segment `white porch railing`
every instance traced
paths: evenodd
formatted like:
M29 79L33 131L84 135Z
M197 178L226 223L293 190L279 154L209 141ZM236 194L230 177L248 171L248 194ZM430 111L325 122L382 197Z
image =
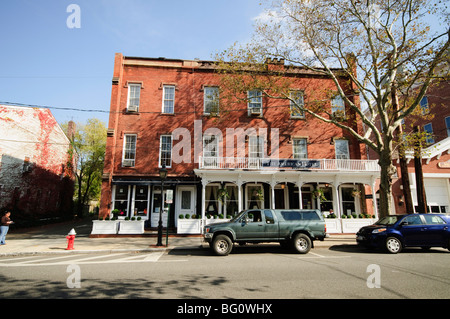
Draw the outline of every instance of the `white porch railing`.
M238 157L200 157L199 166L200 169L248 169L253 170L296 169L306 170L327 171L349 171L376 172L381 171L377 160L362 160L340 159L282 159L260 158Z

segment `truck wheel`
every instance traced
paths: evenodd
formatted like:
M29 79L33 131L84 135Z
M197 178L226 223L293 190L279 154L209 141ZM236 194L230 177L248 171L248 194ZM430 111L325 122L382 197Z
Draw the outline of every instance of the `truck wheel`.
M402 249L402 244L400 240L398 238L394 237L388 237L386 240L386 248L388 252L394 254L399 253Z
M311 240L306 234L300 233L298 234L296 234L293 239L293 246L296 252L303 254L305 254L309 252L311 248Z
M228 255L231 251L233 247L233 244L231 240L228 236L224 235L217 235L214 239L212 244L212 248L215 254L220 256L224 256Z

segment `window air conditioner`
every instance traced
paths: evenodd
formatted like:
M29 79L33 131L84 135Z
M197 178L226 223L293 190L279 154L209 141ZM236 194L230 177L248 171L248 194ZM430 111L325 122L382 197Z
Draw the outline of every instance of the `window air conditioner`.
M258 108L254 107L250 109L250 113L253 115L260 115L261 113L261 108Z
M138 108L136 105L129 105L127 109L127 112L137 112Z
M133 167L134 165L134 161L132 160L123 160L122 165L124 167Z

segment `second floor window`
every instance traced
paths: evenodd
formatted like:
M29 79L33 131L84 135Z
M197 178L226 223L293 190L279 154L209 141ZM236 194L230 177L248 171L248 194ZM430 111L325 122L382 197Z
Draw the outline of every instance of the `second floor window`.
M219 88L217 87L205 87L204 90L204 114L217 114L219 111Z
M171 166L172 145L172 136L170 135L162 135L160 138L160 154L159 167L162 167L163 162L167 168L170 168Z
M426 142L429 146L429 144L434 144L433 132L433 128L431 123L427 123L429 124L424 125L424 130L426 133L426 137L425 135L426 141Z
M174 113L175 97L175 86L173 85L164 85L163 88L163 98L162 113L172 114Z
M134 134L127 134L123 137L125 137L124 142L123 153L122 166L125 167L133 167L135 166L136 154L136 144L137 136Z
M259 90L250 90L252 91L248 91L248 115L262 115L262 109L263 105L262 100L262 92Z
M350 159L348 143L348 140L335 140L335 147L336 159Z
M264 137L250 136L249 139L249 157L252 158L263 158L264 156Z
M140 98L141 85L139 84L129 84L128 87L128 100L127 111L132 112L139 112Z
M307 142L306 138L294 138L293 141L293 155L294 159L307 159Z
M203 156L206 157L218 157L218 141L215 135L205 135L203 139Z

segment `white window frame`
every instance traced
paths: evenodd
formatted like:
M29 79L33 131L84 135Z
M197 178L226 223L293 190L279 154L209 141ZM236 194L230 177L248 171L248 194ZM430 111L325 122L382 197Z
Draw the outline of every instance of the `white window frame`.
M249 136L249 143L248 150L249 158L254 158L252 159L259 158L264 158L265 152L265 142L263 137L257 136Z
M260 112L259 111L259 115L262 115L263 111L263 107L262 92L261 90L250 90L247 92L248 104L248 115L251 116L252 114L252 109L259 108Z
M334 141L335 147L335 151L336 159L350 159L349 147L348 140L344 139L338 139ZM340 147L344 147L345 149L345 153L340 151L344 149ZM342 146L338 146L341 144L342 144ZM339 153L338 151L339 149Z
M302 110L297 110L298 107L304 108L304 92L300 90L293 90L289 92L290 102L290 117L294 119L304 119L305 117L305 112Z
M136 161L136 152L137 138L137 134L126 134L125 133L124 138L122 157L122 167L135 167ZM125 161L130 161L130 165L125 165ZM134 141L128 141L128 138L134 138ZM129 155L134 155L132 156Z
M217 158L219 155L219 141L217 136L215 135L204 135L203 140L203 156L206 157L213 157Z
M212 113L218 114L219 112L219 87L213 86L205 86L203 90L204 92L204 113L205 115L209 115Z
M168 158L166 157L167 158L169 163L168 164L166 160L166 168L171 168L172 164L172 160L173 142L172 135L161 135L160 137L160 141L159 160L159 168L163 167L162 166L162 159L163 152L167 153L169 151L167 150L163 150L163 139L168 138L170 138L170 147L169 145L170 150L170 154ZM165 145L168 145L167 141L166 143L165 141Z
M293 158L296 159L306 159L308 158L307 145L307 138L293 138L292 142L293 152ZM301 152L301 148L302 150L303 148L304 152ZM300 149L300 152L297 151L299 151Z
M163 89L162 108L162 113L167 114L174 114L175 106L175 105L176 85L163 85ZM169 89L173 90L173 97L171 98L165 95L169 92L166 91ZM166 102L172 104L167 107L166 106Z
M137 83L129 83L128 86L127 108L127 112L128 111L130 110L130 106L135 106L136 108L136 112L140 111L139 110L140 102L140 95L142 87L142 85ZM131 95L136 95L136 92L132 92L134 91L132 90L136 88L138 88L138 92L137 96L133 96ZM137 104L136 106L134 102L132 105L131 100L137 100Z

